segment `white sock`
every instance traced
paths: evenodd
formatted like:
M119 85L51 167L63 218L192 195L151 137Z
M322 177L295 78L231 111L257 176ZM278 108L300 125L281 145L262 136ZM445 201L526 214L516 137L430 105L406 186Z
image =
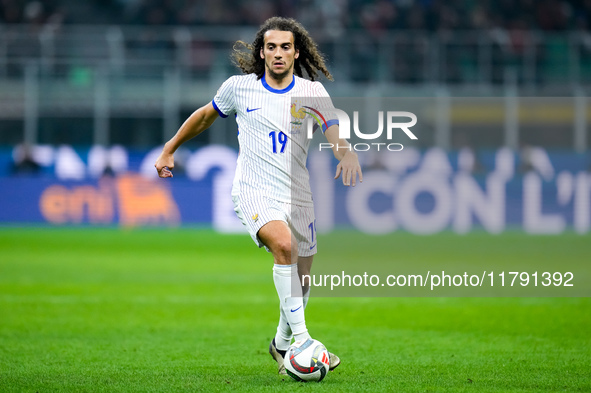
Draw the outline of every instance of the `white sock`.
M305 294L303 295L302 300L304 311L306 308L309 300L310 294L310 288L309 286ZM296 341L298 341L304 339L304 340L311 337L310 336L308 333L305 337L298 339L296 336Z
M280 306L282 310L296 341L304 340L310 337L307 331L304 313L303 298L301 292L301 286L297 270L297 264L287 265L281 265L275 264L273 270L273 278L280 302ZM284 334L279 334L281 329L283 332L282 326L278 326L278 331L279 338L285 340Z
M287 350L291 344L292 336L292 331L289 325L289 323L286 317L282 307L280 307L280 318L275 339L275 344L278 350Z
M282 307L280 307L280 318L275 339L275 343L278 350L287 350L291 344L292 338L293 336L291 328ZM303 306L304 310L306 309L310 295L310 286L303 296Z

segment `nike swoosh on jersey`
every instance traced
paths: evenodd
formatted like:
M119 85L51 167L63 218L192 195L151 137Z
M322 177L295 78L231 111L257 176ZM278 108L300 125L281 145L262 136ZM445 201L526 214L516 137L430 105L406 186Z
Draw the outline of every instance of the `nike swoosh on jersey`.
M251 109L247 107L247 112L251 112L254 111L261 109L261 107L257 108L255 108Z
M295 309L290 309L291 312L295 312L301 308L302 306L301 304L299 307L294 310Z
M316 246L316 245L315 243L312 247L311 245L309 249L311 250L315 248Z

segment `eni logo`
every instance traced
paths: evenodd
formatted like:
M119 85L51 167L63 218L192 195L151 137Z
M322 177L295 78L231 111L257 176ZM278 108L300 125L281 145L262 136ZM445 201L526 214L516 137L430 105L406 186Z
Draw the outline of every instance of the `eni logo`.
M115 222L117 216L120 225L128 227L157 224L178 225L181 219L179 209L170 191L161 184L155 182L134 174L127 174L112 180L102 179L97 187L90 185L84 185L68 188L62 185L53 185L44 190L40 198L39 204L41 213L46 220L55 224L80 223L85 221L95 224L109 224Z

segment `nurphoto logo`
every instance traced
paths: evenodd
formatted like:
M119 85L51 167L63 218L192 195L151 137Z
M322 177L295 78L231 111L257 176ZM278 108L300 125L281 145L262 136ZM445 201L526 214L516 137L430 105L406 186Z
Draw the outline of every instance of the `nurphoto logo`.
M398 151L403 150L403 144L391 141L396 135L395 131L402 131L406 136L412 140L418 140L417 136L409 129L417 123L417 118L415 114L411 112L401 111L378 111L378 129L374 132L361 132L359 125L359 111L353 111L353 130L356 137L369 142L352 143L346 149L358 151L379 150ZM307 120L307 137L312 140L314 129L313 119L320 127L327 126L326 117L321 115L322 113L331 114L331 118L338 118L339 130L339 137L347 140L351 138L351 123L349 115L343 110L334 108L315 110ZM333 143L319 143L319 150L328 149L333 149ZM384 122L386 122L386 136L387 142L378 142L384 131Z

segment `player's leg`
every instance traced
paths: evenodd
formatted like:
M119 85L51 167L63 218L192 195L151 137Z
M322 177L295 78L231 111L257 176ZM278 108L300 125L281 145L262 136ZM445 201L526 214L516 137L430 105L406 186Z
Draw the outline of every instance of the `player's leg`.
M243 199L238 196L233 196L234 209L238 217L246 227L254 242L260 247L266 246L267 251L272 252L275 262L273 270L274 281L280 299L291 295L291 277L297 277L296 261L292 261L292 257L298 254L290 252L292 245L297 247L297 242L291 239L291 231L287 225L290 211L284 208L284 206L276 201L264 198ZM281 301L280 306L280 315L284 316L278 328L277 340L273 339L269 351L277 362L280 374L286 374L283 364L283 357L291 342L292 334L290 323L285 315L284 310L288 307ZM298 317L299 313L303 322L303 302L301 307L296 306L289 309L297 310L292 317ZM281 274L289 272L293 269L293 274ZM276 344L276 340L280 347L279 352ZM301 303L301 293L299 298Z
M282 221L270 221L261 227L257 235L264 245L270 250L274 257L273 278L280 301L280 306L285 316L293 334L296 340L304 340L310 337L306 328L300 278L297 273L297 242L287 224ZM285 343L281 343L281 347L285 347Z
M288 204L283 204L284 211L295 218L291 223L290 227L292 238L292 255L298 255L297 262L297 273L302 283L302 297L303 309L305 310L309 296L310 283L302 281L305 274L309 280L313 256L316 251L315 241L314 213L313 208L302 209ZM275 339L275 343L278 349L283 350L288 348L291 343L292 335L292 330L283 308L280 308L280 318ZM311 256L301 256L302 252Z
M279 374L286 374L283 364L283 359L287 350L291 344L292 336L292 331L284 309L280 306L280 317L275 338L270 345L269 352L279 364ZM298 275L302 281L302 274L306 274L309 275L312 259L312 257L300 258L298 260ZM307 284L302 286L303 294L302 301L304 311L305 310L309 296L309 284Z
M269 346L269 352L277 362L279 374L286 374L283 362L285 354L291 343L292 330L297 340L304 340L309 338L305 324L303 301L301 291L301 286L297 272L297 242L293 236L290 229L284 221L270 221L261 227L257 236L266 247L270 250L274 257L273 278L280 301L280 319L275 337Z
M292 244L292 253L297 256L297 277L302 285L300 295L302 298L303 309L305 309L309 298L310 280L310 273L313 260L313 255L317 252L316 241L316 232L314 210L312 206L305 207L282 202L282 208L289 219L289 225L294 241ZM290 326L287 322L287 315L282 312L280 316L278 331L283 333L283 337L289 336ZM284 344L291 342L291 338L289 341L284 341ZM304 277L309 281L303 282Z
M275 345L280 350L287 350L291 343L292 337L292 331L283 308L280 307L280 319L278 324L277 333L275 337ZM309 257L298 257L298 274L302 283L302 295L303 293L302 301L304 310L306 308L310 292L310 285L308 282L304 282L304 279L308 280L312 263L313 256Z

